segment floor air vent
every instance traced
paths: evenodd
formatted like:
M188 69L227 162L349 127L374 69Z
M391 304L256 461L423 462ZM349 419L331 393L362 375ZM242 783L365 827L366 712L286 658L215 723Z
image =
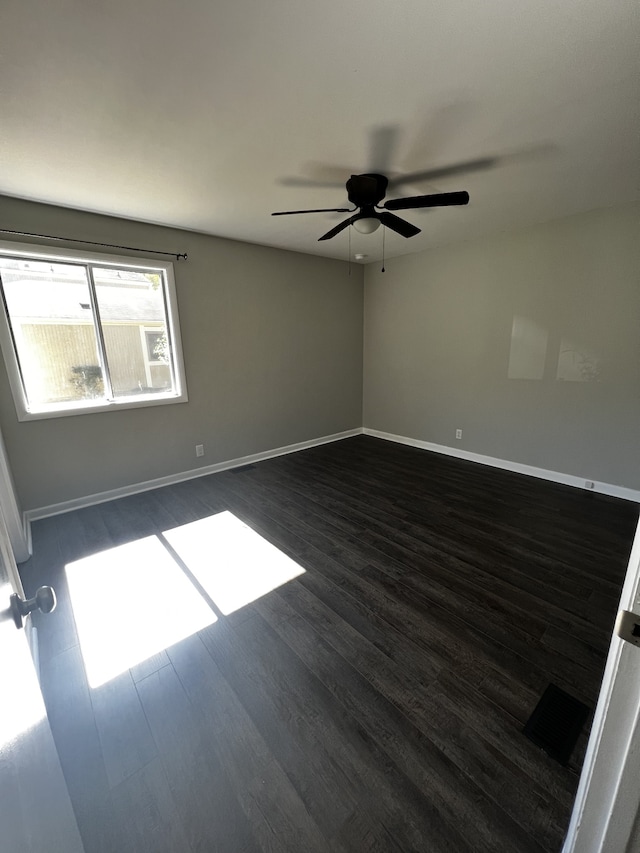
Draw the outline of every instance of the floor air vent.
M550 683L523 729L523 733L551 757L561 763L566 764L574 748L583 726L591 710L584 704L553 684Z

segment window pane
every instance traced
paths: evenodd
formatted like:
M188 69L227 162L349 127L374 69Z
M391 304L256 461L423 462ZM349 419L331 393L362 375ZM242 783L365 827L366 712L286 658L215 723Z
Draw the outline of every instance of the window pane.
M131 270L93 268L95 287L114 398L174 391L173 371L171 364L171 350L165 306L163 275L158 272L143 272Z
M104 389L85 268L79 265L5 258L0 258L0 274L29 408L58 403L69 403L103 398Z

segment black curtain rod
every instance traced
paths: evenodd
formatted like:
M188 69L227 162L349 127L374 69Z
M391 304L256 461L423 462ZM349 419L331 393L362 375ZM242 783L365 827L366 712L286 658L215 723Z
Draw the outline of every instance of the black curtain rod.
M24 232L0 228L0 233L11 234L17 236L31 237L66 242L71 242L95 246L113 248L146 253L162 255L176 258L176 260L187 260L187 253L175 253L149 249L144 249L127 246L62 237Z

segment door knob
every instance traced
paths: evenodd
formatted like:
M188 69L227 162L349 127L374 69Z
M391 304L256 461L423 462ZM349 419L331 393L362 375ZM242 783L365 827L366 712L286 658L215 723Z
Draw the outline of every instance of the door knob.
M34 598L23 600L19 595L14 593L10 597L10 605L13 618L18 629L24 627L24 618L32 611L38 609L44 613L50 613L55 609L56 603L56 598L55 591L50 586L42 586L37 589Z

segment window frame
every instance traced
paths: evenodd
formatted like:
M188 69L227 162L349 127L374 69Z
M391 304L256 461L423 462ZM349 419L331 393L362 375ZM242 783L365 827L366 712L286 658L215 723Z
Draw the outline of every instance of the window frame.
M173 375L175 390L157 394L94 400L88 399L63 404L55 403L30 408L20 368L20 364L8 311L4 298L0 295L0 348L2 352L19 422L28 421L180 403L188 401L173 263L145 257L131 257L48 247L40 245L0 241L0 257L5 256L22 260L45 261L85 265L88 277L93 281L93 267L160 273L164 281L163 290L168 332L172 343L173 365L169 365ZM103 330L99 317L99 311L94 303L95 288L90 287L92 317L98 338L98 355L105 379L109 377L104 368ZM105 394L108 385L105 380Z

